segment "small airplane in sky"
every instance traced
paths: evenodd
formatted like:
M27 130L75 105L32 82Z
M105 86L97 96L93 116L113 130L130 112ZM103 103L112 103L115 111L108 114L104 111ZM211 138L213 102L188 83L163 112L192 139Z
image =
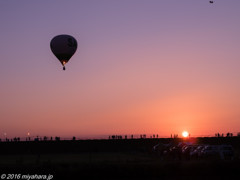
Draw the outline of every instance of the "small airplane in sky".
M213 1L209 1L209 3L213 4L215 2Z

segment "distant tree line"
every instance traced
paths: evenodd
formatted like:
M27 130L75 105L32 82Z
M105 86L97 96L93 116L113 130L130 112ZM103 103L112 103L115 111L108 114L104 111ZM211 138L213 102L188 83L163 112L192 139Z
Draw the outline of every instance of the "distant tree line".
M141 134L137 136L132 134L133 135L123 135L125 136L119 135L110 135L108 139L147 139L147 135L145 134ZM54 141L59 141L62 139L58 136L57 136L53 138L52 136L50 137L45 136L43 137L36 136L35 138L31 139L31 137L26 137L26 141L51 141L56 140ZM225 133L215 133L215 137L233 137L233 133L227 132L229 133L223 134ZM17 142L21 141L21 138L19 137L15 137L11 139L7 138L6 138L2 141L8 142ZM152 134L154 135L150 135L148 138L152 139L157 138L159 138L159 135L157 134ZM171 134L171 138L178 138L178 134ZM76 137L74 135L71 140L74 141L76 140ZM240 132L238 132L237 135L237 137L240 137ZM0 137L0 143L2 140Z
M128 136L128 135L121 136L123 135L110 135L108 139L129 139L127 138L132 139L140 139L138 138L142 139L146 139L147 137L147 135L145 134L141 134L137 136L134 136L133 134L131 135ZM152 134L154 135L151 135L148 137L152 139L153 138L159 138L159 135L157 134Z

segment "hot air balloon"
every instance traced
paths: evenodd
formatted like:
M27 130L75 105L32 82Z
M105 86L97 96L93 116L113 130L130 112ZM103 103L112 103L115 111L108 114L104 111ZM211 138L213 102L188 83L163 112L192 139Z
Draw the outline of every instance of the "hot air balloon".
M50 47L54 55L56 56L63 66L63 70L65 70L65 65L70 59L73 56L77 49L77 42L75 38L69 35L57 35L52 39L50 43Z

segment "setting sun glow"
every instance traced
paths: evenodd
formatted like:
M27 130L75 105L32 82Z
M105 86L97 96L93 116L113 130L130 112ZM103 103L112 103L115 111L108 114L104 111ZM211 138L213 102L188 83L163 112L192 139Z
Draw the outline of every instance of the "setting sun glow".
M186 131L183 131L182 134L183 137L188 137L189 135L190 134Z

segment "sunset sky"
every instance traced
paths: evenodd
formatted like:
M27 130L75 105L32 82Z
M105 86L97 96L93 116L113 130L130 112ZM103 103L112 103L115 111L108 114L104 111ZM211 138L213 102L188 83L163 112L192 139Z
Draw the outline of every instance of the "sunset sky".
M240 132L240 0L217 0L211 5L208 0L79 0L26 1L0 0L0 56L1 60L0 81L0 138L4 138L4 132L9 137L26 137L28 132L33 136L89 137L98 137L116 134L157 134L161 137L168 137L172 134L179 134L186 129L193 136L214 136L215 133ZM52 53L50 47L50 42L53 37L60 34L68 34L74 36L78 42L78 48L75 54L66 66L66 71L63 71L60 63Z

